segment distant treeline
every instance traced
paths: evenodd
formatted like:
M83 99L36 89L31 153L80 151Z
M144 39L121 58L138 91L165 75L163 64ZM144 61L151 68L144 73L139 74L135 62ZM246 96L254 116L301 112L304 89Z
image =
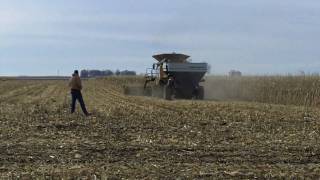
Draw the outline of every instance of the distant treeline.
M80 75L80 76L85 78L92 77L97 77L114 76L112 75L121 76L135 76L136 74L136 72L135 71L123 70L124 71L116 70L115 72L111 70L81 70Z

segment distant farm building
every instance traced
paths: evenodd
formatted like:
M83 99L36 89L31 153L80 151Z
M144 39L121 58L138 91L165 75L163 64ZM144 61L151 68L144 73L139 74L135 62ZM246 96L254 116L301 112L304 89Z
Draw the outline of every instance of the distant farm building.
M239 71L235 70L231 70L229 73L229 76L232 77L241 77L242 75L243 74Z

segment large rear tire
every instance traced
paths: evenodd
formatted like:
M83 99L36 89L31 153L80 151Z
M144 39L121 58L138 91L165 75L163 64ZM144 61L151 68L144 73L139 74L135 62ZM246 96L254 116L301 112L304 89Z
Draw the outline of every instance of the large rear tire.
M199 100L203 100L204 98L204 87L203 86L199 86L197 95L197 99Z
M167 85L165 86L164 87L164 92L163 90L164 94L163 92L164 99L168 100L172 100L172 98L173 92L171 87Z

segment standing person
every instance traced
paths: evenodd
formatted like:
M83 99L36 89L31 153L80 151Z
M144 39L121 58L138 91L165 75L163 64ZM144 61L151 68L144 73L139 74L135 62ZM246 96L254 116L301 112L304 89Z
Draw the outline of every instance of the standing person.
M81 89L82 91L82 86L81 79L80 79L78 70L75 70L72 76L72 77L69 82L69 86L71 89L72 100L71 107L71 114L74 113L76 104L76 100L78 100L80 104L82 110L85 115L88 116L90 115L87 110L82 96Z

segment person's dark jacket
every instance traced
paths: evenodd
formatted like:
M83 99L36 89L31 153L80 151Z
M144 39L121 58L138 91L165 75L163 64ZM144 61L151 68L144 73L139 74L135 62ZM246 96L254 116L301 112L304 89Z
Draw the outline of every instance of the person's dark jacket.
M69 82L69 86L71 89L72 90L76 90L81 91L82 89L82 85L81 80L79 76L80 75L74 74L73 75Z

